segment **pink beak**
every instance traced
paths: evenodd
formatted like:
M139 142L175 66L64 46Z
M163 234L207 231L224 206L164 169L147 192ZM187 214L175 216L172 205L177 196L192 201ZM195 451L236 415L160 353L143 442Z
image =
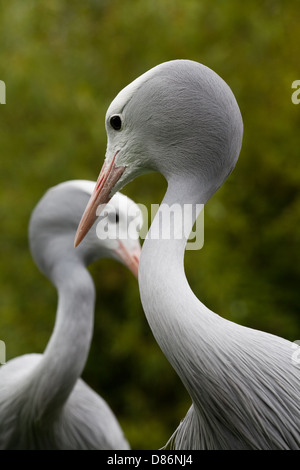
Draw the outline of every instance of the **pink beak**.
M116 252L123 262L130 270L134 275L137 279L138 277L138 273L139 261L141 252L141 248L140 246L136 246L132 251L129 251L122 242L123 241L119 240L119 247L115 250Z
M115 164L115 159L118 152L117 151L108 167L104 161L104 163L100 172L96 185L81 219L75 236L74 247L77 247L84 238L92 226L99 215L97 212L98 206L107 204L111 198L110 194L113 188L124 172L126 167L124 166L117 167Z

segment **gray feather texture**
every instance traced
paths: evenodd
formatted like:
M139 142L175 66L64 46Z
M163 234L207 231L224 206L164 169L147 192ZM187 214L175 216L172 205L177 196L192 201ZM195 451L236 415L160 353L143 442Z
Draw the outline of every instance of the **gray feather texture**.
M167 447L180 449L300 449L300 369L292 363L292 343L282 338L230 322L206 308L190 289L184 271L184 253L187 239L175 240L154 239L150 234L159 233L160 208L155 218L143 246L139 271L139 283L142 303L149 324L160 347L180 377L192 400L191 408L169 441ZM170 207L174 204L205 204L222 184L233 169L239 156L242 141L243 125L238 105L230 88L214 71L193 61L175 60L158 65L134 81L118 94L109 107L106 118L108 139L106 158L108 163L117 152L116 164L125 166L126 170L112 191L118 190L138 175L148 171L160 171L168 181L168 188L163 203ZM116 133L109 125L109 116L118 113L122 119L122 129ZM183 233L190 233L194 220L185 226Z
M54 283L58 292L58 304L55 327L44 354L30 354L13 359L0 368L0 449L108 449L129 449L129 445L117 420L107 403L79 378L83 370L89 350L93 328L95 293L93 281L86 267L90 263L102 257L116 257L110 241L97 239L94 225L89 235L79 249L75 250L73 246L74 235L82 212L96 183L78 180L61 184L49 190L37 205L31 217L29 231L30 246L33 257L40 270ZM117 205L125 196L118 194L110 202Z

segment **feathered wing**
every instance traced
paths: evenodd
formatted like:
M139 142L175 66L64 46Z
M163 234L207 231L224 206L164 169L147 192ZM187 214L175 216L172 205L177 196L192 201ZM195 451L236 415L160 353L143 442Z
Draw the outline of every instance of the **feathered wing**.
M62 409L58 410L57 415L47 416L39 421L33 420L28 415L31 410L29 393L24 393L24 386L27 391L27 379L41 360L43 355L29 354L9 361L0 371L0 414L1 418L0 429L0 449L39 449L76 450L80 449L99 450L126 450L130 447L114 414L105 401L79 378L68 400Z
M69 441L70 448L76 449L107 450L128 450L130 447L114 414L106 402L85 383L81 380L78 380L74 389L69 399L57 424L59 431L57 434L62 439L62 443Z
M299 400L300 368L292 363L292 343L274 335L236 325L221 318L220 327L215 326L209 347L199 348L198 353L189 364L190 370L185 370L185 382L194 403L166 445L167 448L191 450L192 449L300 449L300 411ZM191 332L190 344L195 334Z

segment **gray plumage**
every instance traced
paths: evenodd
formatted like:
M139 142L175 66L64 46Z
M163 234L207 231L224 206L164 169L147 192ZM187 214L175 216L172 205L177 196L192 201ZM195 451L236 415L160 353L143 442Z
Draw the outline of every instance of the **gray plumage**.
M211 311L196 298L189 286L184 271L184 254L187 238L158 239L160 215L164 213L160 207L143 246L139 271L139 284L142 303L150 326L160 347L180 377L192 399L192 406L166 446L177 449L297 449L300 445L300 369L292 361L292 343L282 338L230 322ZM168 181L168 188L163 203L169 207L176 203L182 207L187 203L204 205L222 184L235 166L241 148L243 128L241 115L233 93L225 82L210 69L193 61L177 60L161 64L147 72L122 90L109 107L106 117L108 143L105 163L107 168L114 157L114 167L125 169L118 181L111 190L111 195L138 175L148 171L160 171ZM111 115L120 115L122 125L120 130L115 130L110 121ZM190 233L194 221L184 221L184 233Z
M32 214L29 229L29 237L31 252L38 267L52 282L58 290L58 305L54 330L49 342L43 354L29 354L13 359L0 368L0 449L128 449L129 445L117 420L106 402L79 378L83 370L89 350L92 335L95 295L94 284L86 266L97 259L104 257L114 257L121 260L117 252L118 240L99 240L96 234L96 223L88 238L77 251L73 246L74 234L82 212L95 186L93 182L78 180L61 184L49 190L37 205ZM135 204L123 195L118 194L110 201L114 208L120 211L118 224L127 226L126 203ZM137 240L128 240L128 250L132 250L140 244ZM117 224L115 219L109 223L109 227Z

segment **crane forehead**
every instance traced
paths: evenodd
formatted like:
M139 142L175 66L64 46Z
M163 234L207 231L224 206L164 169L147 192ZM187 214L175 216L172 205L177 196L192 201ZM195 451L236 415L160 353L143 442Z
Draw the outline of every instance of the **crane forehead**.
M141 76L139 77L120 91L114 99L110 105L108 109L106 114L106 118L114 114L118 114L122 113L126 105L132 98L134 94L144 81Z
M85 180L69 180L71 181L64 182L56 186L56 188L72 188L80 190L90 195L91 195L93 191L96 184L96 182L95 181Z
M106 115L106 119L113 114L117 114L122 113L125 107L132 98L138 89L155 74L160 66L156 66L143 74L137 78L120 91L111 103L108 109Z
M120 91L111 103L106 114L106 123L113 114L122 114L124 109L141 88L145 85L148 92L147 96L153 99L156 90L159 103L161 96L172 98L176 104L177 94L175 84L177 83L179 87L183 83L186 90L188 89L188 84L192 82L198 82L199 76L205 74L213 72L201 64L188 60L178 59L165 62L158 65L149 70L137 78ZM144 97L147 102L147 107L152 103L140 93L139 99L134 105L131 111L138 112L140 107L145 106ZM170 93L169 80L173 83L173 94ZM153 84L151 83L153 78L157 79Z

